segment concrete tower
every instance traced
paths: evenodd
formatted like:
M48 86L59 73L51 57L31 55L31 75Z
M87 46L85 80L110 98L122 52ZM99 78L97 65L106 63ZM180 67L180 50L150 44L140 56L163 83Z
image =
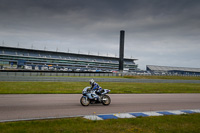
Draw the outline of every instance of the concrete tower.
M125 32L126 31L122 30L120 32L120 45L119 50L120 48L119 53L119 57L120 55L119 60L119 71L123 71L124 63L124 40Z

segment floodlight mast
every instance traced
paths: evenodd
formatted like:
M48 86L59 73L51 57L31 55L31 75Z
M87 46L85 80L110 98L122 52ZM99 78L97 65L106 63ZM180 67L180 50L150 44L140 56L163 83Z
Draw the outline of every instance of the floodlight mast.
M119 58L119 71L122 72L123 72L124 62L124 40L125 32L126 31L122 30L120 32L120 45L119 49L120 47L119 53L120 57Z

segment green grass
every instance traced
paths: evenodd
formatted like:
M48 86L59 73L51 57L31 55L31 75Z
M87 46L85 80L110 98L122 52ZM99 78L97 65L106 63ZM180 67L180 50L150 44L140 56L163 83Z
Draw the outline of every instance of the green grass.
M128 119L116 119L100 121L92 121L81 118L56 119L52 120L46 120L26 121L14 122L0 123L0 127L1 133L8 133L12 132L17 133L73 133L77 133L81 132L94 133L92 132L101 133L114 133L112 132L119 133L133 133L131 132L138 133L193 133L199 133L200 129L200 114L192 114L188 115L177 115L153 117L144 117Z
M76 78L74 77L89 78L125 78L140 79L164 79L179 80L200 80L200 76L173 76L159 75L161 76L155 75L137 75L131 76L127 75L125 76L42 76L45 77L72 77Z
M78 94L82 93L83 88L90 85L86 82L0 82L0 94ZM99 82L99 85L103 88L112 90L111 91L111 93L119 94L128 93L128 94L135 93L200 93L200 84L186 83L131 83L111 82Z
M162 75L164 76L158 76L154 75L154 76L137 75L135 76L122 76L125 78L140 79L166 79L177 80L175 79L180 80L200 80L200 76L194 77L196 76L168 76Z

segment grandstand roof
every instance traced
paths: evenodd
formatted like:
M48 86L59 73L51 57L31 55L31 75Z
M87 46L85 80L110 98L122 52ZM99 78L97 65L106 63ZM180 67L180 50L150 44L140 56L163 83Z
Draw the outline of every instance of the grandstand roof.
M193 72L200 72L200 68L192 68L182 67L178 67L164 66L160 66L150 65L145 66L148 67L146 68L152 71L178 71Z
M63 55L74 56L79 58L83 57L94 58L109 59L113 59L116 60L117 58L117 60L120 58L116 57L100 56L96 55L80 54L74 53L60 52L54 51L40 50L34 49L20 48L12 47L4 46L0 46L0 49L7 49L18 50L30 52L38 52L42 53L46 54L44 53L55 54L53 55L58 54L56 55L60 54ZM123 59L126 61L134 61L139 59L125 58Z

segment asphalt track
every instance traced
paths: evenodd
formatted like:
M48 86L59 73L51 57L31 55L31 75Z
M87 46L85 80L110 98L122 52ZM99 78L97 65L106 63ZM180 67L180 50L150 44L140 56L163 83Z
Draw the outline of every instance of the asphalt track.
M80 100L81 94L16 94L12 95L0 95L0 121L4 120L23 119L35 118L58 117L68 116L85 115L90 115L94 113L99 114L105 114L122 112L130 112L149 111L168 110L191 109L200 109L200 94L110 94L111 100L112 98L112 103L108 106L104 106L101 104L95 104L85 107L80 104Z

